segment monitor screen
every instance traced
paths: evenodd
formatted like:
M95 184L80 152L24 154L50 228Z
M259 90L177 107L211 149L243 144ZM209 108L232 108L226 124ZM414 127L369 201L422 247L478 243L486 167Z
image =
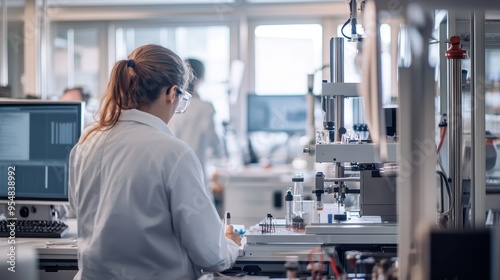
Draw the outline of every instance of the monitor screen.
M272 132L305 133L306 129L306 118L307 116L306 95L253 95L249 94L247 102L247 128L248 132L258 132L256 131Z
M77 102L44 101L38 100L17 101L0 101L0 200L9 199L9 186L15 185L15 200L54 201L68 201L68 171L69 153L80 137L83 127L82 103Z

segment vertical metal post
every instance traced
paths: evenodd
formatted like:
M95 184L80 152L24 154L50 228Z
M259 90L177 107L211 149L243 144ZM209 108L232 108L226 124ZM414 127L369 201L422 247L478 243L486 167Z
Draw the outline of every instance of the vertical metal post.
M434 119L434 102L433 83L434 79L432 69L427 62L428 52L412 53L410 68L399 68L399 80L400 88L398 117L399 145L398 156L399 172L397 188L398 204L398 256L400 263L399 279L429 279L430 276L425 275L426 256L420 251L423 245L422 234L435 224L436 205L435 170L436 159ZM429 33L422 33L422 41L427 42Z
M344 39L341 37L333 37L330 41L330 74L332 83L344 83ZM340 130L344 128L344 95L336 95L334 101L334 127L335 125L334 141L339 144L342 136ZM338 178L344 178L344 168L342 163L338 162L335 165L335 176Z
M444 114L449 115L448 108L448 78L447 74L448 66L445 56L440 55L439 58L439 93L440 107L439 112L441 115ZM444 156L441 158L441 162L447 174L449 169L448 159L449 141L448 137L446 137L442 146L440 154ZM448 35L447 30L447 26L446 21L449 24L450 11L445 22L441 22L439 30L439 41L445 41L452 35ZM445 53L447 49L447 44L438 44L439 52L441 54ZM453 205L446 205L448 204L445 199L445 203L447 209Z
M461 60L465 58L465 51L460 48L460 36L452 36L450 39L451 48L446 52L446 56L450 63L450 95L449 110L450 114L449 119L449 135L450 143L449 158L450 170L449 175L452 181L454 198L452 219L454 227L459 229L463 227L462 190L462 175L461 171L462 165L462 132L463 128L462 115L462 77Z
M307 170L313 170L315 165L315 157L314 155L315 151L314 147L316 142L316 138L315 115L315 97L313 92L314 90L314 80L315 74L308 74L308 91L306 95L306 100L307 108L306 113L307 113L306 117L307 129L306 129L308 141L307 149L303 150L309 154L306 158L307 160Z
M330 77L332 83L344 83L344 39L341 37L333 37L330 41ZM341 142L341 136L339 132L339 129L344 127L344 95L336 95L335 98L334 123L335 125L335 142Z
M462 195L462 178L461 174L462 160L461 156L462 142L462 127L463 123L462 118L461 76L461 60L453 59L450 62L451 77L450 82L450 121L449 125L450 131L450 151L449 155L450 171L450 177L452 182L454 197L454 212L453 219L455 228L462 228L463 224Z
M429 49L425 47L430 38L430 34L433 28L432 13L412 2L410 12L413 16L408 18L407 25L404 31L421 42L421 49L412 48L408 69L403 64L399 70L399 102L398 119L399 143L398 158L399 172L397 188L398 202L398 241L399 279L429 279L430 275L426 275L429 257L421 250L424 246L423 233L428 231L435 225L437 192L435 187L436 183L435 174L436 159L435 128L435 93L433 72L428 62Z
M309 144L314 145L315 141L315 99L313 91L314 77L316 76L313 74L309 74L308 77L308 91L306 95L306 100L307 108L306 112L307 114L306 118L307 122L307 136L309 140Z
M470 206L471 215L470 216L470 224L473 228L475 221L475 205L474 200L475 196L474 192L475 188L475 179L476 167L474 163L476 154L475 147L476 138L475 136L476 132L475 121L476 116L475 113L476 93L474 85L475 77L474 65L475 61L474 52L475 54L474 37L475 28L474 25L474 13L471 13L470 22L470 66L471 64L470 71L471 76L470 80L471 112L470 118L471 128L470 135L471 133L471 155L470 159L471 163L470 178L471 182L470 191L470 199L468 203Z
M0 75L1 73L0 80L0 85L8 85L8 36L7 34L8 30L8 26L7 11L8 9L6 0L2 0L1 4L2 8L2 21L1 26L2 24L1 35L0 47L1 51L0 56L1 66Z
M473 81L471 81L471 89L474 88L474 95L471 96L474 101L473 113L474 119L472 126L474 133L471 133L472 140L473 162L473 178L471 194L472 211L473 226L477 228L484 227L486 218L485 213L487 209L484 208L486 191L486 176L485 171L486 167L485 157L486 159L485 136L485 73L485 32L484 34L485 17L484 12L474 12L472 20L474 29L473 30L471 46L474 46L474 52L470 52L473 59L471 66Z
M39 46L39 32L38 9L36 0L26 0L24 8L24 94L36 94L39 92L40 78L40 62L39 55L40 57Z

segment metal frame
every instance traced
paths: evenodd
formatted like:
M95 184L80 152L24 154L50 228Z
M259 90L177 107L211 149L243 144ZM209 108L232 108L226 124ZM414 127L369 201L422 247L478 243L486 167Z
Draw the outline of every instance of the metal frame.
M484 228L486 217L485 213L487 209L484 209L486 192L485 172L486 168L485 159L486 158L485 149L485 82L486 75L485 70L485 16L484 12L474 12L471 21L471 47L475 51L471 51L471 98L473 105L471 133L472 143L472 183L473 189L471 190L472 216L471 214L473 228Z
M0 61L2 61L0 71L0 85L8 85L8 38L7 34L8 30L8 26L7 11L8 11L7 0L2 0L1 3L2 20L1 21L1 32L0 55Z

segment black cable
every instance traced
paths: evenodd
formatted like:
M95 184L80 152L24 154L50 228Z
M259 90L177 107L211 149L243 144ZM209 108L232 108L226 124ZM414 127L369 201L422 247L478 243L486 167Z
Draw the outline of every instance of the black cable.
M351 0L350 7L350 11L351 27L351 38L356 34L357 34L356 28L357 20L353 15L353 11L356 11L357 8L356 3L357 3L355 0Z
M341 29L341 34L346 38L349 40L351 40L351 37L345 35L344 32L344 28L350 23L351 19L349 18L343 25Z
M356 25L357 25L357 21L354 17L351 21L352 22L351 29L351 34L352 34L357 34ZM352 38L353 35L351 35Z
M438 176L439 174L443 181L444 180L448 195L449 199L450 204L452 201L451 195L451 191L448 179L444 173L442 171L438 170L437 172ZM451 206L452 205L448 206L451 207Z
M443 177L438 174L438 175L440 179L440 187L441 197L440 195L441 203L441 214L444 213L444 188L443 179L444 181Z

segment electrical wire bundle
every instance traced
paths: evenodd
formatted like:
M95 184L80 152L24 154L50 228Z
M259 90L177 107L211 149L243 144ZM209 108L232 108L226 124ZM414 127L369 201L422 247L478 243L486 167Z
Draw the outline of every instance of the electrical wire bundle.
M440 132L440 139L437 148L438 165L440 170L435 171L440 176L441 202L441 210L437 217L437 223L441 226L446 228L447 218L453 208L453 195L450 188L449 179L443 166L441 161L440 152L445 140L447 129L447 115L443 113L441 120L439 124ZM449 207L445 212L444 207L444 195L443 186L445 186L447 191L449 202Z

